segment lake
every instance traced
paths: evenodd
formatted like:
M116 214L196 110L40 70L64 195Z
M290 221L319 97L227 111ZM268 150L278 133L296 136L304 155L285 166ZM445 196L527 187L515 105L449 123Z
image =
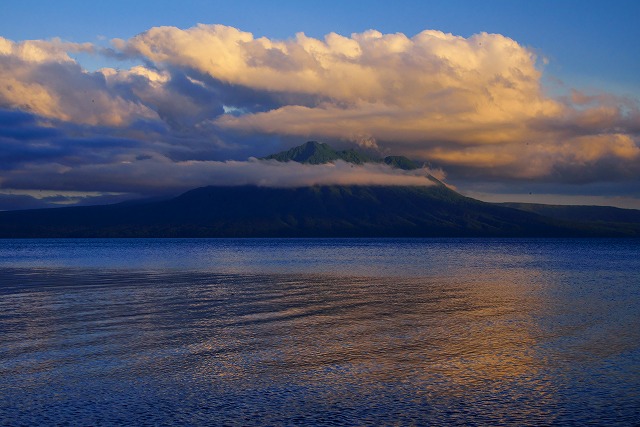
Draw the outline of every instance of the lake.
M0 240L0 425L455 425L637 425L640 421L640 239L452 239L47 239L43 240Z

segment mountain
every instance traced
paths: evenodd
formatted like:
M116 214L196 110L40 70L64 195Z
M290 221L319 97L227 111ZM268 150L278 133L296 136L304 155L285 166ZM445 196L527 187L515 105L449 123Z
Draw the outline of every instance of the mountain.
M570 221L604 222L623 223L640 223L640 210L603 206L565 205L551 205L527 203L501 203L502 206L509 207L561 220Z
M402 237L473 236L477 237L552 236L640 236L640 224L625 228L607 227L595 227L560 221L529 212L467 198L440 184L425 187L345 186L320 186L297 188L268 188L252 186L232 187L205 187L192 190L170 200L134 204L126 203L111 205L0 212L0 237L365 237Z
M569 223L580 224L591 229L598 229L602 231L609 230L615 230L616 232L631 235L640 235L638 232L640 221L640 210L628 209L606 206L562 205L551 205L527 203L502 203L499 205L533 213L553 219Z
M357 151L353 149L338 151L335 150L325 143L320 143L316 141L309 141L304 144L285 151L267 156L262 159L267 160L276 160L282 162L292 161L309 164L322 164L339 160L354 164L375 163L384 163L393 167L406 170L418 169L422 165L403 156L388 156L384 158L373 157Z
M491 204L463 196L433 178L430 186L316 186L297 188L269 188L253 186L226 187L212 186L195 189L174 198L163 200L146 200L101 206L76 207L0 212L0 238L39 237L508 237L640 236L640 211L617 212L612 221L605 218L611 211L599 211L601 215L588 216L586 221L580 220L580 209L563 216L560 207ZM294 149L267 157L279 161L298 161L316 164L339 159L353 163L382 162L397 167L412 167L417 165L404 157L371 158L353 150L335 151L325 144L310 142Z
M418 169L422 166L416 162L409 159L403 156L387 156L381 161L388 165L396 168L406 170L411 170Z
M501 236L538 234L553 235L565 231L538 215L468 199L440 185L427 187L322 186L284 189L251 186L235 187L204 187L187 192L171 200L139 204L122 204L86 207L73 207L0 213L0 236L5 237L233 237L400 236Z

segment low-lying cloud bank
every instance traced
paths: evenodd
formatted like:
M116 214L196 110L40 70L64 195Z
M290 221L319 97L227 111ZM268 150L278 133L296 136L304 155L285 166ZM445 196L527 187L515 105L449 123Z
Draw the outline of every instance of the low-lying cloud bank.
M31 189L37 186L45 190L84 191L110 191L160 195L170 194L196 187L208 185L230 186L253 185L268 187L299 187L319 185L385 185L428 186L434 184L427 176L434 175L442 177L442 172L425 168L408 171L393 168L384 164L372 164L354 165L340 160L333 163L317 165L302 164L295 162L280 162L273 160L260 160L253 158L246 161L193 161L175 162L165 158L149 158L131 162L123 162L115 164L83 165L73 168L52 170L45 167L36 168L26 173L9 173L5 175L3 182L8 188L23 189Z
M640 108L637 101L604 94L587 94L574 90L562 97L549 97L541 83L545 59L538 58L532 50L502 35L482 33L466 38L429 30L410 37L403 34L385 34L372 30L347 37L332 33L319 40L300 34L289 40L272 40L223 25L200 25L190 28L156 27L127 40L113 40L111 48L59 41L12 41L0 37L0 187L5 188L39 188L155 194L160 187L173 188L210 184L259 183L270 185L329 183L378 183L411 182L422 178L368 166L353 173L351 165L327 165L314 169L290 164L266 166L257 161L233 162L223 160L262 156L313 138L337 144L354 143L389 154L401 154L442 167L453 181L582 184L609 182L638 182L640 175ZM105 58L137 60L142 64L128 69L108 68L87 72L72 56L77 53L99 55Z

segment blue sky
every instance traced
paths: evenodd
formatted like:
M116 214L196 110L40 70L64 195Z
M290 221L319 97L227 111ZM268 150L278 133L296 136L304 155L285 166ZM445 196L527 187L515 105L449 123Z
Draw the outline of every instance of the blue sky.
M0 209L66 203L93 203L160 194L160 184L173 193L229 175L246 180L247 165L220 163L264 155L315 138L341 146L352 145L423 159L463 193L489 200L610 204L640 208L640 56L638 52L640 5L638 1L369 1L134 1L113 0L108 2L20 0L0 2L0 36L7 40L5 56L0 55L0 75L6 83L0 94ZM356 44L362 56L346 59ZM232 51L249 37L248 49ZM333 31L344 38L324 38ZM323 69L307 68L312 60ZM355 64L358 72L343 74ZM182 31L156 28L170 25ZM473 36L486 31L490 36Z
M222 1L188 0L181 1L153 0L95 2L79 0L61 0L53 2L38 0L8 0L0 3L0 26L3 36L14 40L59 38L76 42L98 42L99 38L129 38L151 27L168 25L187 28L199 23L230 25L259 36L281 39L293 37L298 31L319 38L332 31L343 35L375 29L385 33L402 32L410 36L426 29L435 29L466 37L479 32L497 33L510 37L549 58L549 73L576 86L640 95L640 57L637 45L640 38L640 2L633 0L538 0L534 1L502 0L478 1L471 0L429 1L274 1L268 2L251 0Z

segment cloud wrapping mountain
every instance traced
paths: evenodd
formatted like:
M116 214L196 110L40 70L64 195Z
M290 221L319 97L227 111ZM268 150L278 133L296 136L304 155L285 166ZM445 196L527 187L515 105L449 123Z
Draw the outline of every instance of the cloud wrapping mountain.
M30 169L28 173L6 173L3 183L10 188L27 189L39 187L46 190L61 190L135 192L141 194L173 194L193 188L215 183L219 186L253 185L265 187L290 188L318 185L374 185L397 186L429 186L434 184L427 177L439 172L424 168L408 171L393 168L384 164L371 164L355 165L339 160L332 163L317 165L311 165L294 162L285 163L272 160L260 160L252 158L247 161L196 161L174 162L168 158L144 158L133 162L129 162L83 165L73 168L52 170L46 166Z

